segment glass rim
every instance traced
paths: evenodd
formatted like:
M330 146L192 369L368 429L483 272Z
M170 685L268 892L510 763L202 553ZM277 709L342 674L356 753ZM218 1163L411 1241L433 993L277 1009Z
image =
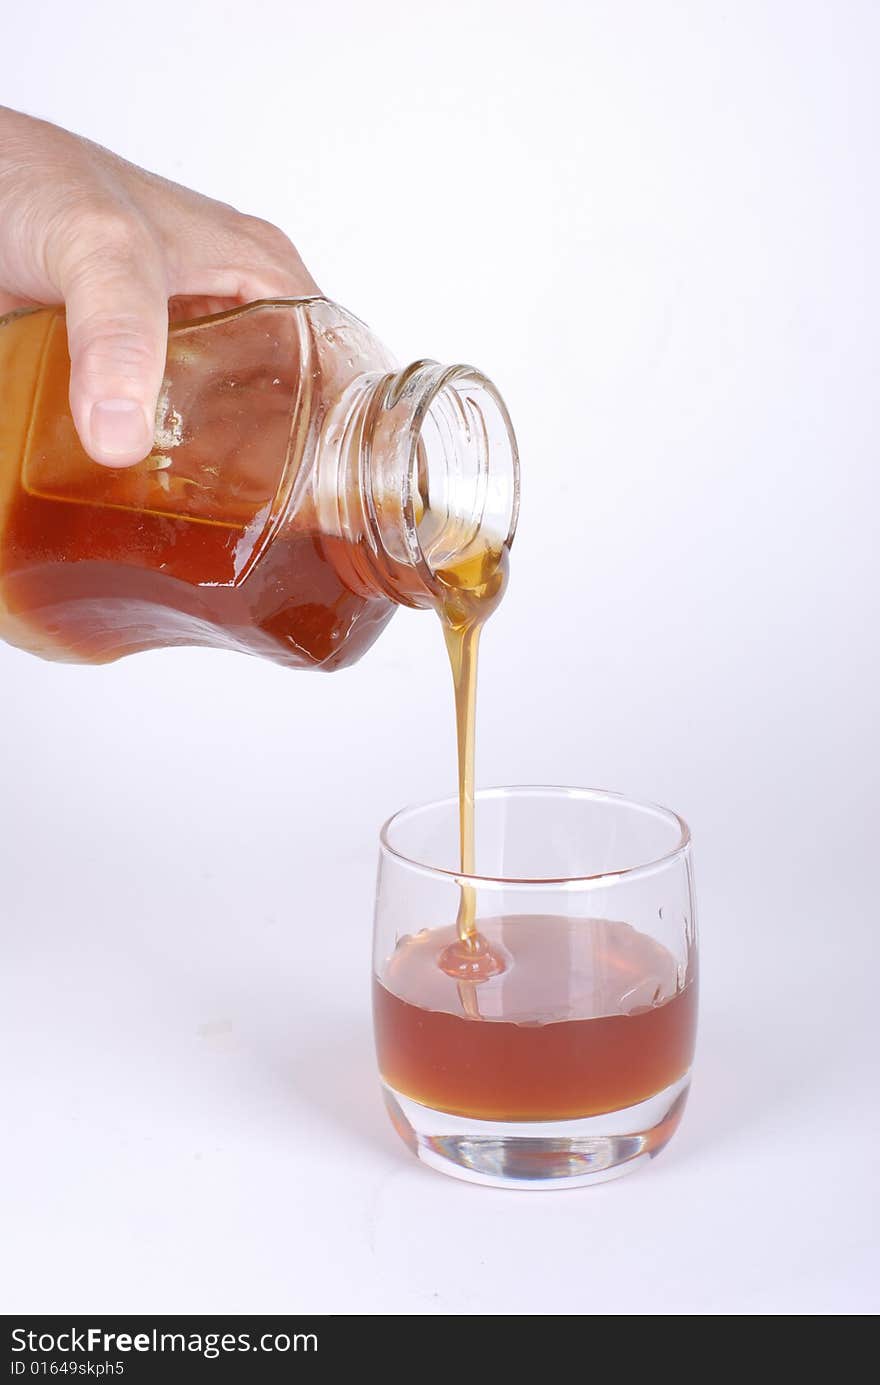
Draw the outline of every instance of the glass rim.
M621 880L653 873L686 856L691 845L691 832L687 823L677 812L652 801L637 799L617 791L568 785L518 784L477 789L475 802L523 796L547 796L611 802L637 810L658 815L678 827L679 839L675 846L660 855L634 865L597 873L556 876L506 876L469 873L438 866L408 855L391 844L390 833L401 820L430 809L451 808L458 810L458 795L453 795L404 806L386 819L379 832L380 851L410 868L433 877L441 877L460 884L469 883L481 888L536 889L551 887L574 889L592 889Z

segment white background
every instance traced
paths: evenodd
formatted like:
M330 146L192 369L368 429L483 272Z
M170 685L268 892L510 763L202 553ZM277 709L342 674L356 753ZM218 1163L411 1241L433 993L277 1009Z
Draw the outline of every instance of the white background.
M368 1001L371 906L377 826L397 806L453 787L452 708L439 632L429 614L403 612L356 669L327 678L207 651L157 652L99 670L55 666L0 649L2 789L2 1303L6 1311L327 1311L369 1314L850 1314L877 1308L876 1008L878 457L880 11L871 3L444 0L443 5L153 0L149 5L49 2L4 13L4 101L62 123L163 174L277 221L292 235L324 290L369 321L403 361L425 354L480 364L503 389L520 435L525 489L509 597L484 639L478 780L588 783L654 798L682 811L695 831L703 945L702 1037L692 1101L676 1143L648 1170L601 1188L551 1196L490 1192L438 1177L413 1162L386 1122L375 1082Z

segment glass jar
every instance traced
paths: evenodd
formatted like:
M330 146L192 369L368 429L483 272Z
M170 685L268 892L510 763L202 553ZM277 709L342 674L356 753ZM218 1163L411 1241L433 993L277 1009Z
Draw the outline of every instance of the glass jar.
M519 485L517 447L505 405L491 382L471 367L420 360L402 370L362 322L322 297L266 301L171 327L152 453L135 467L116 470L93 464L80 445L68 406L69 362L63 309L41 309L8 315L0 324L0 637L50 659L102 662L145 649L176 645L205 645L258 654L288 666L333 669L352 663L369 647L398 605L441 606L450 589L466 585L476 555L481 576L504 560L516 526Z

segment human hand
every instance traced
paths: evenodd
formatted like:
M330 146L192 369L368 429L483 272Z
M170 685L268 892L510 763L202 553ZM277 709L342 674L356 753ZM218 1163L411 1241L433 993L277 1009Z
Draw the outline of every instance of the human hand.
M101 147L50 124L0 107L0 314L22 306L65 303L71 363L70 406L83 446L95 461L118 468L142 460L152 448L156 402L164 371L169 315L192 317L263 297L299 297L320 292L290 241L276 227L134 166Z

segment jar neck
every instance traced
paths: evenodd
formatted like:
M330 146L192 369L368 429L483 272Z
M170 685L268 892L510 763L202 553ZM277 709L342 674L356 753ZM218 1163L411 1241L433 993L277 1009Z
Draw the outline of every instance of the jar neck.
M519 505L519 463L514 433L504 402L491 382L472 367L419 361L396 373L362 375L352 383L332 413L325 435L333 444L322 449L318 480L321 527L349 540L358 586L378 591L397 603L417 607L437 606L450 586L462 584L469 564L499 561L514 537Z

